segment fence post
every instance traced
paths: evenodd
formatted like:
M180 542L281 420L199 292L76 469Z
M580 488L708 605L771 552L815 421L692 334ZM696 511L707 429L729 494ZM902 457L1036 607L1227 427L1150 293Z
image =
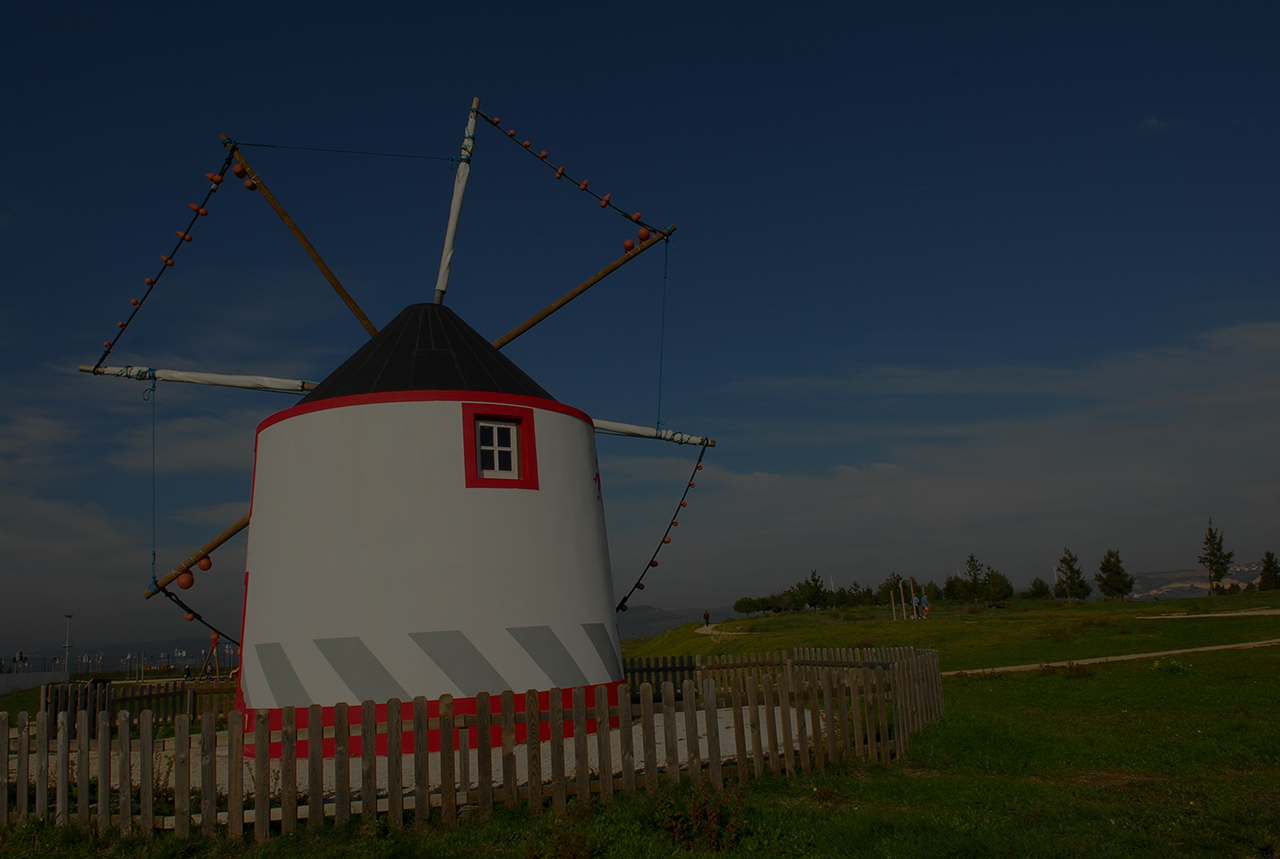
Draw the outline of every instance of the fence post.
M254 807L255 813L254 828L255 842L264 844L270 836L270 781L270 736L267 710L259 708L255 712L254 786Z
M876 693L876 700L879 723L880 759L887 763L892 760L887 715L887 701L888 693L887 684L888 678L883 666L877 665L874 670Z
M719 738L718 711L718 699L715 678L709 678L704 681L703 690L703 707L706 726L709 777L714 790L719 791L723 788L723 775L721 763L721 752Z
M702 767L697 726L697 692L694 680L686 678L682 685L682 701L686 738L686 755L690 778L696 787L701 781Z
M178 836L185 836L189 833L190 817L190 745L189 741L190 717L187 713L179 713L175 721L174 790L175 832Z
M227 713L228 731L228 838L239 841L244 835L244 795L243 782L244 756L243 752L244 726L243 714L237 710L233 709Z
M746 787L749 778L747 744L746 723L743 711L743 703L742 686L744 675L743 669L738 668L730 675L730 699L734 729L734 745L736 761L737 777L741 786Z
M4 738L0 746L0 830L7 828L9 821L8 791L9 787L9 712L0 712L0 738ZM88 779L82 781L81 795L87 789Z
M540 813L542 809L542 781L540 725L541 721L539 696L537 690L531 689L526 692L525 710L528 800L532 813Z
M787 662L779 676L781 682L778 694L780 708L783 756L787 776L794 776L796 769L796 754L793 742L791 691L792 681L790 662Z
M307 723L308 739L308 823L311 828L319 830L323 828L324 820L324 799L323 754L324 739L323 712L321 705L313 704L308 707Z
M835 708L832 669L824 666L819 672L821 680L824 706L826 755L828 762L834 762L837 758L837 724L835 720Z
M131 834L132 824L132 814L131 741L130 737L131 719L128 710L121 710L118 716L119 749L118 768L120 827L120 833L123 837Z
M493 803L492 732L492 709L491 694L487 692L480 692L476 694L477 724L477 779L479 810L480 819L486 821L491 818Z
M139 769L140 795L140 827L143 834L150 836L154 834L154 807L153 756L154 748L153 711L144 709L139 715L140 752Z
M576 777L575 781L577 802L582 806L591 803L590 776L588 753L586 708L584 687L579 686L573 688L573 721Z
M811 729L810 734L817 771L824 771L829 749L825 747L822 719L820 686L819 679L820 669L815 667L804 672L808 695L811 720Z
M335 785L335 825L341 827L349 823L351 807L350 768L350 722L349 709L347 703L339 702L334 706L334 763Z
M441 792L442 798L442 814L444 825L454 828L457 824L457 784L455 774L455 746L453 700L452 695L447 694L440 696L439 703Z
M376 763L376 713L374 701L366 700L361 705L361 826L372 826L376 820L377 808Z
M618 717L619 723L622 788L624 792L631 793L636 792L636 773L634 747L634 735L632 725L632 705L630 684L624 682L618 689Z
M665 680L662 685L662 711L664 723L664 755L666 763L666 772L668 780L673 783L678 782L680 778L680 769L677 740L677 727L675 713L675 700L674 683L670 680Z
M413 700L415 800L415 826L421 830L428 822L430 814L429 760L429 724L427 700L424 696L416 696Z
M777 717L775 711L774 675L770 672L766 672L762 677L763 704L765 711L768 762L772 772L776 775L780 774L782 770L782 764L778 751Z
M641 723L645 785L646 792L657 789L659 764L657 755L653 701L653 687L651 683L646 681L640 684Z
M290 833L296 829L297 817L297 731L296 708L292 706L287 706L282 709L282 726L280 768L281 798L281 833Z
M552 796L553 812L558 815L564 813L567 808L567 792L564 753L563 692L559 687L552 687L549 693Z
M596 731L600 794L602 801L608 802L613 792L613 770L611 756L611 731L607 687L600 685L595 688Z
M111 752L111 731L110 714L106 709L98 712L97 725L98 757L98 789L97 794L98 816L98 832L100 836L106 836L110 828ZM26 809L26 766L24 762L26 758L26 746L24 734L25 724L24 713L19 716L19 739L21 756L19 760L19 784L25 786L18 794L20 821Z
M48 734L49 714L47 709L41 709L36 715L36 778L35 815L37 819L44 820L48 813L48 753L49 739Z
M845 680L847 669L839 668L834 670L835 680L835 692L838 702L838 712L840 736L840 749L842 758L847 759L851 757L849 713L848 702L848 692Z
M872 732L867 732L867 710L866 706L867 670L860 667L848 670L853 716L854 742L857 748L857 756L863 760L874 756L869 747Z
M401 829L403 825L402 720L403 713L400 699L392 697L387 703L387 758L388 824L392 829Z
M501 695L501 753L502 775L504 805L508 808L514 809L518 804L515 746L515 729L514 692L508 689L503 691Z
M202 835L211 836L217 831L217 765L216 742L216 717L210 709L206 708L201 715L201 800L200 804L202 820L201 825Z
M745 678L747 703L749 715L748 721L750 730L753 767L757 779L763 775L764 759L763 755L760 719L758 685L754 672Z
M70 742L70 730L67 711L64 709L57 713L56 738L57 748L55 816L55 824L59 826L67 826L69 818ZM7 748L7 734L4 739Z

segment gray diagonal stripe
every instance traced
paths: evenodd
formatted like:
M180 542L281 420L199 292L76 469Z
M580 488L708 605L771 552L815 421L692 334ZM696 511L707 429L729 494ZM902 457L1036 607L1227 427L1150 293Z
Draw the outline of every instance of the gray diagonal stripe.
M582 623L582 627L587 634L599 655L609 677L613 680L624 679L618 654L614 649L612 641L603 623Z
M512 627L507 630L528 653L556 687L567 688L587 685L587 679L579 667L562 643L549 626Z
M257 644L255 648L262 672L274 698L276 707L306 707L313 703L292 666L290 661L281 644L277 642Z
M498 693L507 691L510 687L492 665L459 630L411 633L410 637L467 697L473 697L480 692Z
M371 700L382 702L394 697L406 700L411 697L390 674L378 659L358 637L315 639L315 645L359 701Z

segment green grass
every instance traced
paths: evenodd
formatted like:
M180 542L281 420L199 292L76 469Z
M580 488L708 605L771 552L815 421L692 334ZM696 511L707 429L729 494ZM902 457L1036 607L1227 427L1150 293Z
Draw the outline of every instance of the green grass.
M104 838L40 824L0 832L0 856L237 857L511 857L515 859L700 856L933 857L1008 856L1083 857L1263 857L1280 844L1280 657L1280 647L1098 664L1091 676L1067 677L1064 672L970 673L944 679L947 718L914 738L905 761L893 765L845 763L808 778L755 780L739 797L680 787L577 808L563 818L500 810L487 826L468 815L454 832L433 824L423 833L361 828L276 838L264 847L220 838ZM1270 604L1263 599L1234 598L1173 603L1050 607L1041 603L973 616L956 609L937 611L928 622L846 621L811 614L756 620L757 635L729 641L770 639L761 650L803 645L856 645L869 629L878 644L940 645L944 667L977 667L1280 637L1280 618L1152 621L1152 612L1226 610ZM676 654L725 652L689 627L637 645Z
M944 672L1190 648L1280 638L1280 616L1213 618L1155 619L1155 615L1217 612L1280 606L1280 595L1264 594L1141 603L1096 602L1055 607L1052 601L1012 600L1003 608L969 614L964 606L939 606L923 621L890 621L888 609L867 608L843 612L809 611L720 623L716 629L747 634L717 639L696 633L698 623L687 624L659 637L623 641L624 658L749 653L787 649L793 647L911 646L937 648Z
M14 726L16 717L19 712L27 712L32 719L39 708L39 688L0 695L0 712L8 712L10 716L10 724Z
M1280 706L1280 646L1249 651L1208 653L1154 670L1152 659L1102 665L1089 677L1070 679L1061 672L958 676L944 680L948 718L915 738L905 762L893 765L847 763L810 778L757 780L736 800L688 788L621 797L606 806L572 810L566 818L501 811L488 826L469 819L454 833L434 825L424 833L359 830L279 838L262 848L223 839L103 839L35 824L0 836L0 855L28 856L213 857L517 857L664 857L676 855L866 857L1044 856L1049 857L1260 857L1264 845L1280 846L1280 722L1274 717Z

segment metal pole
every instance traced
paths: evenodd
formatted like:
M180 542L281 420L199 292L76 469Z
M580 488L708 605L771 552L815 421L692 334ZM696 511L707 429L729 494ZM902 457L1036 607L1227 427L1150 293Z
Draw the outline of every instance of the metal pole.
M70 673L69 660L69 651L70 647L69 636L69 627L70 619L74 616L71 614L67 614L63 616L66 618L66 636L64 646L64 664L69 674Z
M435 292L434 304L442 304L448 285L456 235L464 200L469 176L471 159L475 144L475 131L480 98L475 96L472 104L461 149L459 164L456 171L454 187L445 239Z

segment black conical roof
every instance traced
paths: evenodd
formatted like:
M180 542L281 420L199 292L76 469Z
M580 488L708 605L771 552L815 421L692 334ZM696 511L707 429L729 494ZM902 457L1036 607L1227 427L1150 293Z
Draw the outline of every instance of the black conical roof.
M504 393L554 400L554 398L451 310L443 305L424 303L409 306L317 386L301 403L349 395L418 390L458 390Z

